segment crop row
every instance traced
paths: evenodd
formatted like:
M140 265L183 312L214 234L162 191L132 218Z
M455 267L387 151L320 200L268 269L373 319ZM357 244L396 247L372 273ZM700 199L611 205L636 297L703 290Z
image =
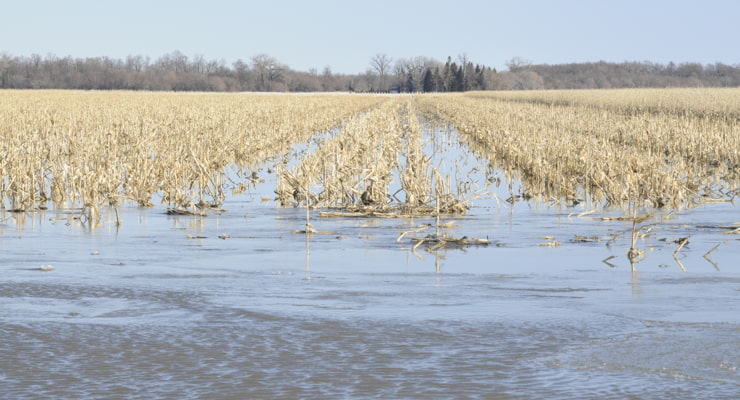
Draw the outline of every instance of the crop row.
M686 91L658 90L612 91L495 92L414 96L158 93L54 91L0 91L0 201L3 208L20 211L46 208L50 202L59 207L95 207L129 202L150 207L156 199L176 210L200 210L221 205L230 190L237 193L259 179L256 172L267 163L276 162L278 202L323 207L400 208L403 212L437 208L445 212L465 211L464 191L454 190L449 177L435 168L424 146L434 128L426 125L429 120L453 128L467 148L488 160L491 167L502 171L509 182L521 182L521 197L572 203L592 201L607 205L637 204L676 208L712 199L733 199L740 176L740 91L707 89ZM302 146L306 149L295 159L288 160L287 154Z
M609 101L609 92L602 93L606 98L599 100L600 107L589 107L582 94L575 92L571 103L549 101L547 96L558 96L567 100L569 92L546 93L530 94L525 101L498 98L492 95L472 94L423 97L421 101L424 109L455 127L472 149L488 158L493 166L504 171L509 181L521 180L526 196L551 201L581 202L585 199L612 205L635 203L676 208L697 203L707 198L730 198L737 194L737 184L740 177L740 121L730 118L719 118L713 113L672 112L670 107L661 108L659 101L662 91L654 91L653 105L661 112L639 112L619 100ZM695 107L699 110L711 108L700 103Z
M263 163L290 151L297 143L305 142L318 133L330 130L382 101L380 97L327 95L299 96L246 94L231 95L114 92L23 91L5 91L0 94L0 199L4 208L20 211L47 207L47 202L76 207L133 201L142 206L151 206L155 195L160 196L163 203L175 208L218 206L223 200L229 187L242 187ZM234 169L241 182L230 182L226 169Z

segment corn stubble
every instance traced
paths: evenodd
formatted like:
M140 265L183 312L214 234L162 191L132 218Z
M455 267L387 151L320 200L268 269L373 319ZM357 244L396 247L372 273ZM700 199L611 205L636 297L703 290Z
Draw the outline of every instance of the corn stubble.
M465 213L468 207L465 190L453 186L450 176L444 175L431 164L432 155L424 152L424 136L415 99L411 97L393 97L357 118L349 121L338 131L337 135L320 143L317 149L301 158L296 166L279 170L278 199L282 205L302 205L310 207L338 209L350 212L354 215L400 216ZM324 215L349 215L325 213Z
M456 95L422 97L424 107L453 125L472 149L488 158L495 168L503 170L508 181L522 181L525 197L572 204L587 200L607 206L644 206L682 208L714 201L731 201L737 194L740 175L740 89L704 89L700 90L628 90L528 92L484 92Z
M3 91L0 104L0 196L3 208L19 212L56 206L82 209L89 220L99 219L101 206L127 203L150 207L157 197L174 212L197 213L220 207L230 191L238 194L259 180L258 170L271 162L276 162L278 204L402 215L464 213L468 208L471 194L432 164L432 154L424 153L425 123L455 126L460 141L490 162L490 167L503 171L509 182L521 182L522 192L518 198L572 204L587 200L606 207L630 205L676 208L735 198L740 177L740 90L707 89L699 90L661 90L506 92L402 96L342 95L188 94L158 93L52 91ZM308 147L292 165L286 156L300 144Z
M230 188L237 193L258 179L256 171L268 161L286 154L298 143L305 142L318 133L329 130L379 102L379 98L367 96L295 96L240 94L234 95L113 92L41 91L3 91L0 109L0 149L1 165L0 198L5 209L24 211L47 208L50 201L57 207L70 207L83 209L94 218L100 206L132 202L141 206L152 206L155 193L174 211L200 210L221 206ZM239 177L239 182L233 182L231 176Z

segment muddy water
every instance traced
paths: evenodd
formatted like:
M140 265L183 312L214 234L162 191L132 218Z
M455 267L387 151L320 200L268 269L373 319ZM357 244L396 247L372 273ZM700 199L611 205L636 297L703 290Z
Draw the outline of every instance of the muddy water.
M637 243L647 256L632 270L626 255L630 245L630 221L600 221L599 217L620 214L601 211L589 214L587 205L573 208L501 201L506 192L477 201L468 214L443 231L455 236L488 237L492 245L465 249L413 250L414 242L396 241L400 233L435 221L428 219L321 218L317 209L310 212L313 227L326 233L307 236L291 232L305 228L305 209L280 207L261 201L275 186L269 181L247 194L230 198L224 214L205 217L166 215L161 207L151 209L121 208L122 227L113 225L114 214L106 211L102 225L92 230L63 210L22 214L0 213L0 398L274 399L279 398L424 398L548 399L599 398L727 399L740 397L740 235L727 233L729 224L740 221L738 207L727 202L654 218L652 230ZM674 255L680 237L689 237L690 243Z

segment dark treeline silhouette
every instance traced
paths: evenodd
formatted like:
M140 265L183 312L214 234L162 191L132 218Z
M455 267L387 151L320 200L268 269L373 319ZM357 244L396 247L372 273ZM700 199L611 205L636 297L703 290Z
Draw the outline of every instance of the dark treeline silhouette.
M287 92L344 91L373 92L446 92L476 90L511 90L658 87L740 87L740 65L684 63L663 65L649 62L629 62L617 63L603 62L548 65L536 65L516 57L507 63L508 70L499 72L492 68L471 62L464 54L454 60L450 57L443 63L427 57L393 60L385 54L374 55L366 72L355 74L334 74L328 66L322 70L296 71L265 54L253 56L249 61L238 60L229 66L223 61L207 60L202 56L189 57L176 50L152 61L148 56L128 56L124 60L105 57L77 58L48 55L15 56L5 53L0 54L0 88L33 89L137 90L178 91L268 91Z
M447 62L441 66L427 66L423 71L420 78L415 78L411 73L401 74L397 77L396 89L401 92L451 92L475 90L486 90L493 81L495 72L493 69L470 62L463 58L459 65L448 57Z

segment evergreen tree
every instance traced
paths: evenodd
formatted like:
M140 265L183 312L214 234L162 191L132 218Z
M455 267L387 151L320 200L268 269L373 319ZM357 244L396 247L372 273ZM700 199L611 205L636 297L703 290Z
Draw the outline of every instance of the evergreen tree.
M445 85L439 66L437 66L434 71L434 75L433 75L435 83L435 91L438 92L444 91L444 85Z
M485 76L484 73L485 68L480 66L481 65L476 64L475 71L474 86L474 90L486 90Z
M453 91L463 91L465 90L463 65L459 66L458 66L452 78L453 78Z
M431 70L427 68L424 73L422 79L422 91L428 93L436 91L436 84L434 76Z
M405 84L405 91L412 93L417 91L417 85L413 78L413 76L411 72L407 73L407 78Z
M451 91L452 82L451 77L452 73L451 71L453 68L454 63L452 63L451 59L452 58L448 56L447 62L445 64L443 69L441 78L443 83L441 90L445 92Z

